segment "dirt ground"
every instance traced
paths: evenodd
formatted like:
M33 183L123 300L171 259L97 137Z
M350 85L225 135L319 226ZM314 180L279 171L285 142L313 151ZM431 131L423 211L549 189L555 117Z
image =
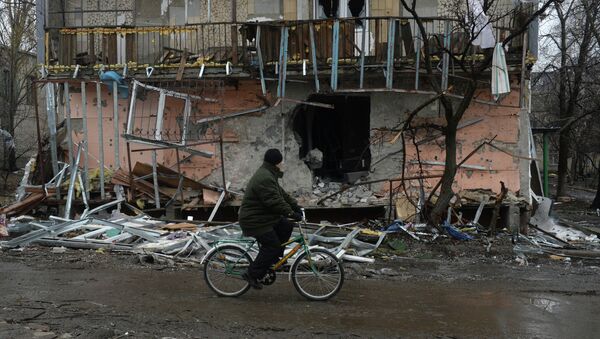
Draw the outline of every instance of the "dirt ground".
M527 255L527 263L518 262L509 236L501 233L487 250L487 242L481 239L461 243L447 238L424 244L401 235L402 249L396 251L385 243L375 252L376 264L345 263L347 279L340 293L332 300L325 302L309 302L296 293L286 274L278 275L277 282L261 291L251 291L236 299L216 297L205 284L198 263L150 263L137 255L125 253L67 249L64 253L53 248L33 246L20 250L0 251L0 338L191 338L316 337L337 338L360 337L447 338L597 338L600 327L597 316L600 312L600 260L571 258L556 260L547 256ZM554 216L600 228L600 216L588 208L591 192L577 189L574 194L579 200L554 205Z
M464 243L447 240L434 244L423 244L406 240L407 248L403 255L384 249L378 251L376 264L346 263L347 279L340 293L329 302L310 302L303 299L284 275L280 275L277 282L261 291L252 291L236 299L218 298L206 287L198 265L149 264L132 254L77 250L58 253L47 247L30 247L20 251L0 252L0 338L152 338L283 337L306 336L335 338L360 337L473 338L489 337L538 338L595 338L600 330L597 315L600 311L600 262L575 260L557 261L544 257L530 257L526 267L515 262L508 237L500 237L488 253L480 240Z

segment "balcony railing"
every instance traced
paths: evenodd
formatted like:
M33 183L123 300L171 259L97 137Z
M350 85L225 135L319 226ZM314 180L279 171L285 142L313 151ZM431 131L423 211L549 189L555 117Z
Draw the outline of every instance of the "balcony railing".
M152 27L66 28L47 30L46 66L51 73L70 72L78 66L81 71L96 69L101 65L108 69L121 69L126 66L132 70L150 67L167 70L171 69L213 67L224 73L226 66L257 69L260 64L266 74L275 73L275 66L285 61L288 66L306 72L312 72L314 63L317 69L330 68L334 61L340 67L382 65L390 62L394 65L413 63L422 58L423 40L414 19L405 17L370 17L329 20L281 21L234 23L224 22L168 27ZM433 63L441 59L444 46L458 55L464 54L473 57L483 52L477 47L470 45L470 37L465 34L456 20L438 17L423 19ZM521 62L522 39L514 39L507 54L508 61ZM511 33L510 21L494 27L495 36L502 38ZM287 38L281 39L283 33Z

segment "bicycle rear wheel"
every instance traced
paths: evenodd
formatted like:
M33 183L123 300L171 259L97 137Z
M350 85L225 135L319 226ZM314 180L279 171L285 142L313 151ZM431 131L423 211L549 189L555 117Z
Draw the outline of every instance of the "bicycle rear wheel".
M329 251L322 249L315 249L302 253L296 260L293 265L291 270L292 274L292 280L295 288L300 294L310 300L321 301L330 299L338 293L342 286L344 281L344 271L342 266L338 259Z
M220 247L209 255L204 261L204 277L207 284L217 295L227 297L236 297L245 293L250 287L249 283L242 278L242 274L246 271L249 265L252 261L250 255L238 247L229 245L220 246Z

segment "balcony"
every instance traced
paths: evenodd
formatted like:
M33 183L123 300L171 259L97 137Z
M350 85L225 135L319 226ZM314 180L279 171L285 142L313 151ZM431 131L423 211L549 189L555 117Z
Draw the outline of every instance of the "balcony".
M77 69L81 75L94 77L101 66L106 70L122 70L126 68L129 75L144 76L153 75L180 79L184 77L221 77L226 76L251 77L260 74L265 78L277 76L283 64L289 77L337 73L355 77L383 70L404 71L412 72L423 67L422 50L423 45L415 20L407 17L370 17L327 20L249 22L241 23L223 22L163 27L106 27L50 28L46 30L46 66L50 74L57 77L70 76ZM467 46L471 40L461 30L457 20L436 17L424 19L424 23L434 68L440 70L444 44L458 57L481 58L483 51L476 46ZM523 39L517 38L512 41L507 54L507 64L520 66L522 62ZM511 20L496 23L494 30L496 37L502 38L511 33Z

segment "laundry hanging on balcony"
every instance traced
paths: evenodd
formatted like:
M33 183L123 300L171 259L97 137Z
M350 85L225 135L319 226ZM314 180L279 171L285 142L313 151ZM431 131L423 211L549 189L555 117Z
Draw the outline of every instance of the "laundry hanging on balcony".
M472 36L472 44L476 46L480 46L482 49L493 48L496 42L492 27L492 24L484 11L480 0L469 0L468 5L469 9L468 22L471 26L470 28Z
M491 89L494 100L498 100L499 97L504 94L510 93L510 83L506 61L504 49L501 43L497 43L494 51L492 63L492 70Z

